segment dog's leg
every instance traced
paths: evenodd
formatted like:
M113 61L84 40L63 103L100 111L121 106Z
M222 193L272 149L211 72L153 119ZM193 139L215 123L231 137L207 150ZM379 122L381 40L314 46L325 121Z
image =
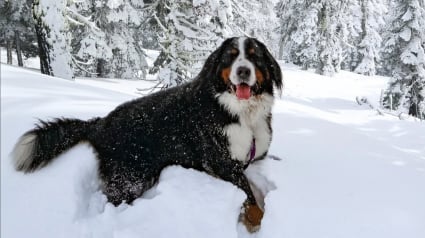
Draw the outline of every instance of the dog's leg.
M210 172L212 168L213 175L218 177L235 185L244 191L247 195L247 199L244 203L244 210L241 215L242 215L242 221L250 232L254 232L258 230L261 224L261 221L263 216L263 212L258 205L254 195L247 178L244 173L243 165L241 162L229 159L224 159L219 163L215 162L206 164Z
M114 206L118 206L124 202L128 204L132 204L134 200L140 198L143 194L145 192L151 188L157 183L159 176L153 176L149 178L134 179L133 175L130 177L122 177L119 179L110 179L102 182L102 189L103 193L107 196L108 201L112 203Z
M98 155L99 159L99 173L102 184L101 188L103 192L107 197L108 201L117 206L124 202L130 204L136 199L142 196L143 193L153 187L159 179L160 173L151 166L142 163L137 166L139 167L131 167L118 163L119 159L118 158L108 159L104 156Z

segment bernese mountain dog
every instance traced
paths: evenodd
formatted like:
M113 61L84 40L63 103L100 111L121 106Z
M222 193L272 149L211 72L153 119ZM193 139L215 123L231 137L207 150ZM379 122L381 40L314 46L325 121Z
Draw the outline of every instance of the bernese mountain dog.
M211 175L232 183L244 191L247 197L242 210L242 220L249 230L259 227L263 214L257 202L244 171L248 163L265 158L272 139L271 114L274 97L274 88L281 89L282 85L281 69L264 44L253 38L237 37L225 40L220 47L209 56L198 76L188 83L161 91L120 105L106 116L85 121L77 119L57 119L48 122L42 121L33 129L25 133L16 144L12 152L15 170L26 172L32 172L49 164L59 155L81 142L87 142L96 150L98 161L98 173L101 183L101 188L110 203L118 205L123 202L130 203L139 197L158 181L161 172L166 166L177 165L202 171Z

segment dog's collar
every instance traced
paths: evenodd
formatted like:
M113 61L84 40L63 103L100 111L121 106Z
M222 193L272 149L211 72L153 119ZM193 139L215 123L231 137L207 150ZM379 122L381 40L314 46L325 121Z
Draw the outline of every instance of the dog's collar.
M244 168L245 170L254 159L256 152L256 147L255 138L253 138L251 145L250 151L248 153L247 157L249 158L245 165L244 164Z

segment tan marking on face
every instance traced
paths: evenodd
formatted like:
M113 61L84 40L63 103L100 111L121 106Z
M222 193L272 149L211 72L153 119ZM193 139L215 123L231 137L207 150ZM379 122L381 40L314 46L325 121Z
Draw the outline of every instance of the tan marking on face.
M261 84L263 83L264 79L263 75L259 69L255 69L255 75L258 83Z
M230 54L235 55L239 54L238 53L238 50L234 48L232 48L230 52Z
M223 80L226 84L229 82L229 78L231 70L231 68L229 67L225 68L221 71L221 76Z
M254 48L250 48L248 51L249 56L250 55L255 54L255 49Z

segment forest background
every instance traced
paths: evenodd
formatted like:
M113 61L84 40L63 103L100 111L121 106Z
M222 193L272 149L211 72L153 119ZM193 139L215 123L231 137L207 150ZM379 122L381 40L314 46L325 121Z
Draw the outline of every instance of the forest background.
M16 52L19 66L24 66L23 58L39 56L41 73L68 79L79 77L117 78L140 80L147 80L147 74L156 74L157 87L166 88L192 79L199 71L206 57L226 38L233 36L243 36L256 37L267 45L276 58L282 62L295 64L304 69L332 77L337 72L344 70L366 75L381 75L391 77L388 86L383 89L380 102L382 109L411 115L425 120L425 1L421 0L263 0L75 0L0 0L0 44L7 52L7 63L12 64L12 54ZM159 54L152 67L148 67L146 50L158 50Z

